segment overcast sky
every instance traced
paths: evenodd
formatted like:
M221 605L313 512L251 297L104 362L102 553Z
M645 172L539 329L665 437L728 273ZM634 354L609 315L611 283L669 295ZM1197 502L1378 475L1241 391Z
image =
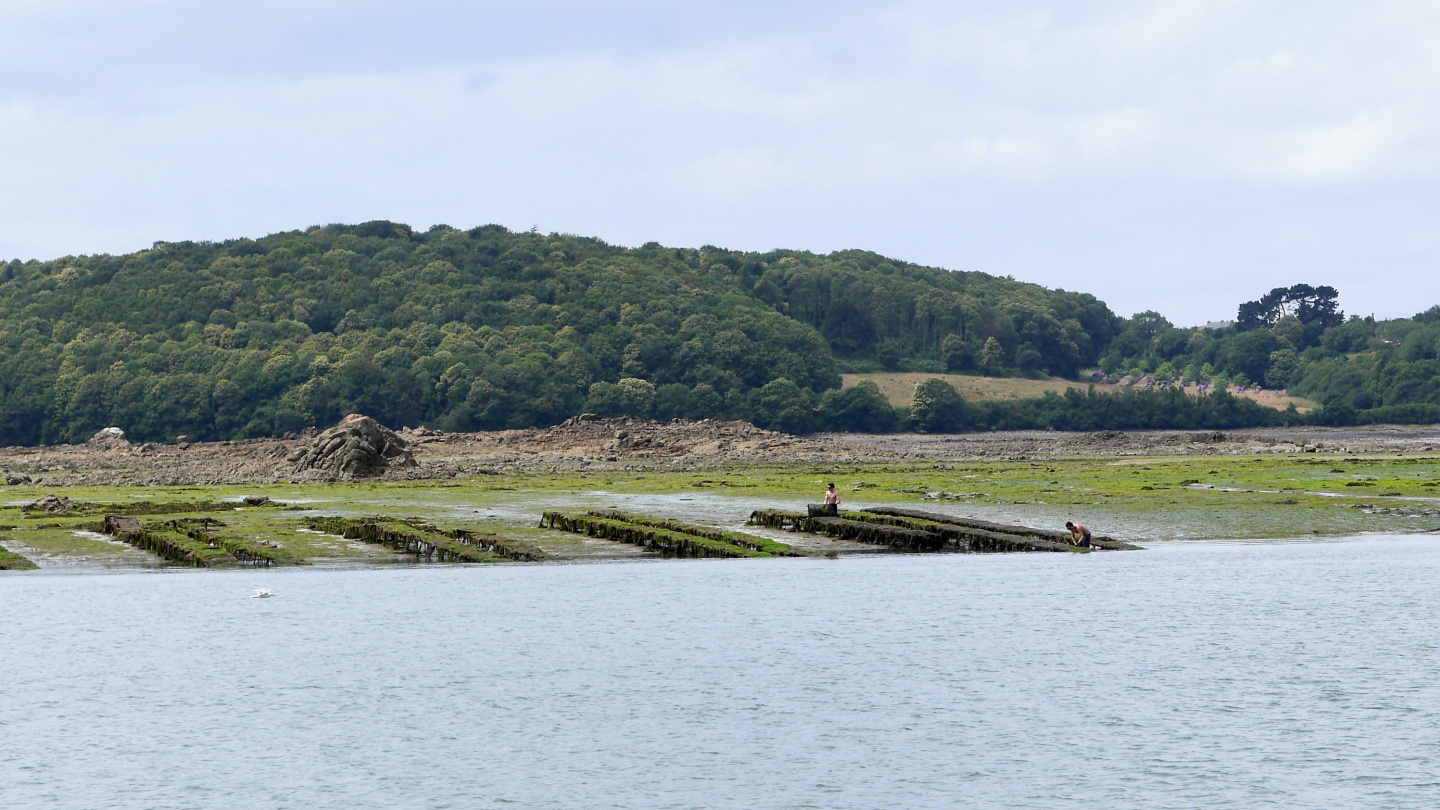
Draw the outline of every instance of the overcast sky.
M1181 325L1234 316L1237 303L1293 282L1336 285L1346 312L1405 317L1440 301L1440 2L844 2L435 2L88 2L0 0L0 258L140 250L157 240L218 239L371 219L470 227L486 223L597 236L613 243L830 250L861 247L902 259L1096 293L1122 315L1154 308Z

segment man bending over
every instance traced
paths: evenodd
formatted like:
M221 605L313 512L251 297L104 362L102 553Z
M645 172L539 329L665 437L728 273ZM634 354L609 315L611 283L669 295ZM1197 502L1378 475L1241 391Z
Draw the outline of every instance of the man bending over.
M1083 547L1092 548L1092 535L1090 530L1086 526L1067 521L1065 525L1071 534L1072 544Z

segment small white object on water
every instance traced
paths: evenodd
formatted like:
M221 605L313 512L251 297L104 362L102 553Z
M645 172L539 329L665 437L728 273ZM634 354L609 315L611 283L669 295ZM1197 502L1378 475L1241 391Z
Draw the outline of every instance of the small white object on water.
M251 596L251 598L269 598L274 596L274 594L269 588L258 588Z

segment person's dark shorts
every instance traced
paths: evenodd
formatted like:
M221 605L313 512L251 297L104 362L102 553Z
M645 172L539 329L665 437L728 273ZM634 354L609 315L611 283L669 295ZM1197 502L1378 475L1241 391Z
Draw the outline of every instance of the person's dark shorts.
M1092 538L1092 534L1087 532L1079 542L1078 545L1082 547L1086 547L1088 548L1093 547L1091 540Z

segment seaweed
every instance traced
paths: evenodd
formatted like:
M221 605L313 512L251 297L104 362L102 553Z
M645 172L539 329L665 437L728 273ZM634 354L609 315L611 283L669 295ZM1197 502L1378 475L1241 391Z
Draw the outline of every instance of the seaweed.
M753 525L760 525L778 529L828 535L834 538L890 547L902 551L925 552L939 551L946 547L946 538L933 532L896 526L863 522L840 516L814 516L777 510L762 509L752 512L749 522Z
M1071 546L1071 535L1067 532L1042 529L1010 524L1001 524L979 519L962 517L911 509L887 507L871 507L856 515L871 515L899 520L911 523L921 521L934 525L961 527L1003 536L1007 535L1033 538L1037 540ZM1139 550L1138 546L1111 538L1098 536L1091 539L1095 547L1106 550ZM858 517L863 520L872 518Z
M698 558L773 557L773 553L708 537L655 526L649 526L617 519L590 515L569 515L554 511L547 511L542 515L540 527L582 534L594 537L635 545L654 550L665 556Z
M266 567L278 564L297 564L302 562L284 551L259 542L236 537L218 536L211 533L212 527L224 527L224 522L210 518L187 518L144 524L133 517L121 515L107 515L100 527L102 531L132 546L155 554L173 563L197 567L210 567L237 564Z
M183 533L192 539L222 548L242 564L266 567L279 564L302 564L302 561L280 548L257 541L238 537L212 534L211 527L225 527L224 522L213 518L180 518L159 524L163 528Z
M711 527L699 526L669 519L630 514L612 510L592 510L586 513L591 516L658 528L701 537L779 556L806 556L795 551L790 545L754 535L727 531Z
M144 500L118 503L100 503L80 501L71 501L62 498L57 500L57 509L46 510L44 499L21 507L22 512L28 517L52 516L57 517L106 515L147 516L191 513L232 512L240 508L253 508L276 507L280 505L267 500L262 502L188 501L169 501L157 502Z
M482 534L459 529L447 532L418 520L397 520L382 515L368 518L314 517L305 519L305 524L311 529L380 545L427 560L443 562L495 562L500 560L537 561L547 556L543 551L520 543L504 540L490 533Z
M1042 535L1043 531L975 521L983 526L967 525L938 520L947 516L904 510L877 508L860 512L842 512L835 516L815 516L778 510L758 509L751 514L750 523L784 530L823 534L836 538L886 546L902 551L922 552L953 551L969 553L1039 552L1087 552L1092 551ZM999 531L995 529L1013 529L1017 531Z
M135 547L155 554L175 564L197 567L208 567L238 563L237 559L222 547L208 539L198 539L189 534L172 530L146 528L136 532L122 532L115 535L119 539Z

